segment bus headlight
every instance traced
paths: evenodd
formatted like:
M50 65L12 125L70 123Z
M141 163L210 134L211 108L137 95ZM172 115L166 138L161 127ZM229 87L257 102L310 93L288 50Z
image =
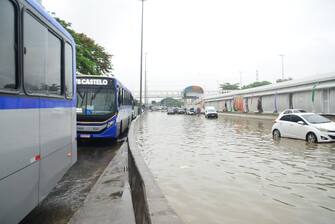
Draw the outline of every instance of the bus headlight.
M107 128L111 127L114 123L114 121L111 121L107 123Z

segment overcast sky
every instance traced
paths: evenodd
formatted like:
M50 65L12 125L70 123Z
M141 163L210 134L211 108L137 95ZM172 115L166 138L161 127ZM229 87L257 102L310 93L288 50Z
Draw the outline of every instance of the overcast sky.
M147 52L148 88L156 90L180 90L184 87L194 84L201 85L207 90L216 90L219 83L227 82L238 83L242 73L242 85L247 84L256 80L256 70L258 70L260 80L273 81L281 76L281 59L278 55L284 53L285 75L296 79L318 74L335 71L335 0L146 0L144 8L145 19L144 24L144 52ZM43 4L48 11L55 12L57 16L71 23L76 32L83 32L93 38L113 55L114 75L132 90L139 90L140 52L140 26L141 0L42 0Z

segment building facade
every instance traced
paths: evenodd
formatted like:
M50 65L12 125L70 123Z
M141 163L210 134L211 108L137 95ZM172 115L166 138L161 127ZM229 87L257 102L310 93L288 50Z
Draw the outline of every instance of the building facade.
M285 109L292 108L303 109L307 111L323 114L330 114L335 115L335 73L322 74L315 77L310 77L303 79L284 82L248 89L235 91L230 93L209 97L204 97L203 100L205 106L212 106L216 107L218 111L241 112L248 113L279 113Z

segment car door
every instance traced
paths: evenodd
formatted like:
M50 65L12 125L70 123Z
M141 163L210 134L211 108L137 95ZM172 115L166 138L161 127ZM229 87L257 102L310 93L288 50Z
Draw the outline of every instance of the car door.
M278 127L282 137L290 137L289 131L290 123L291 125L290 116L292 115L285 115L281 117L278 122Z
M291 121L290 130L289 130L293 138L304 139L305 139L306 134L307 130L306 123L302 118L297 115L291 115ZM300 121L304 123L303 124L299 124L298 122Z

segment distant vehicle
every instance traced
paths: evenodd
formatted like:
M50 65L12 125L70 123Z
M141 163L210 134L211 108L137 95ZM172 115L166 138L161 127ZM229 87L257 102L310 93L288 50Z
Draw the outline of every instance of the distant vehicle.
M32 210L42 202L57 183L77 160L76 119L76 97L74 92L76 69L75 63L76 59L75 49L76 45L70 34L35 0L0 0L0 133L0 224L18 223Z
M150 106L150 110L153 111L159 111L160 110L158 106Z
M287 109L283 111L279 114L281 115L285 114L300 113L306 113L308 112L302 109Z
M183 108L178 108L178 114L185 114L185 109Z
M122 133L129 127L134 115L133 110L135 109L133 96L129 90L116 79L113 77L80 75L82 76L77 76L77 135L78 139L90 138L97 139L117 139L121 133Z
M209 106L205 108L205 117L208 118L218 118L218 114L215 108L216 107Z
M175 114L175 109L170 107L167 109L167 114L170 115L171 114Z
M189 108L186 112L186 114L191 115L195 115L196 113L196 112L194 108Z
M272 128L272 134L275 139L277 139L281 137L285 137L305 140L310 143L325 142L331 142L335 141L335 123L328 119L320 115L312 113L293 113L289 114L280 115L275 121L275 123Z

